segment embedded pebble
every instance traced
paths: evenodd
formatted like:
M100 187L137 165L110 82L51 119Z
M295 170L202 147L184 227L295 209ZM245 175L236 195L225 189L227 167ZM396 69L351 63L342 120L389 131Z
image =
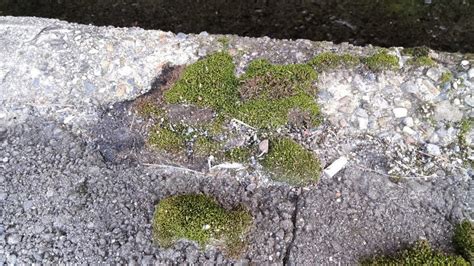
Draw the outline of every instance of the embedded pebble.
M408 110L405 108L395 108L394 107L393 112L396 118L399 118L406 117L408 113Z
M441 151L440 147L434 144L427 144L426 146L426 150L428 154L435 156L437 156L441 155Z

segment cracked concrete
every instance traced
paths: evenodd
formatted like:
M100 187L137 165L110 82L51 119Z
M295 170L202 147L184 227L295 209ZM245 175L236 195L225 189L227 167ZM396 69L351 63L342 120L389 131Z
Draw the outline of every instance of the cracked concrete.
M399 132L399 120L367 132L350 123L362 117L375 122L380 108L392 112L389 105L379 108L367 104L372 88L378 88L392 76L396 76L395 84L375 94L383 98L393 97L398 104L404 96L397 87L406 76L425 75L423 71L402 70L400 74L374 74L362 68L353 70L360 86L351 92L369 112L338 113L339 108L329 108L331 103L340 104L327 92L334 87L347 85L347 69L324 75L319 96L330 118L308 138L294 136L321 157L324 166L343 154L350 154L350 162L345 169L332 178L323 177L315 186L299 188L272 182L255 174L241 171L219 171L207 174L149 161L143 137L128 124L134 119L121 102L135 97L149 90L153 81L168 61L177 64L189 63L220 48L215 36L195 35L186 36L138 29L119 29L77 25L51 20L28 18L0 18L1 56L8 59L0 62L0 75L4 80L0 85L0 204L2 208L2 223L0 227L0 263L142 263L231 263L236 261L225 257L217 246L201 250L194 244L184 240L167 249L160 248L151 238L151 220L155 203L166 196L182 193L203 193L213 196L226 208L241 204L249 208L255 220L248 238L248 248L239 261L244 263L309 264L355 264L363 257L400 248L420 238L428 239L437 248L452 252L451 240L453 225L462 219L472 217L472 169L464 168L458 160L452 140L443 149L454 154L441 160L455 170L443 168L434 176L422 177L416 175L395 180L387 172L390 159L420 158L402 151L392 152L394 145L408 145L417 151L421 149L413 139L399 133L389 140L374 133L380 131ZM266 38L256 39L233 37L230 52L236 59L237 73L241 73L250 60L262 57L271 59L276 63L305 62L315 54L333 49L365 55L374 49L305 41L279 41ZM449 88L448 101L470 94L470 80L465 83L454 81L460 89ZM80 81L88 78L101 63L96 58L110 60L110 69L94 78L95 86ZM456 132L457 126L445 129L440 121L436 129L441 138L450 139L446 132ZM458 55L440 54L448 67L455 69ZM53 30L47 35L40 34L35 43L24 42L32 39L46 26ZM473 112L460 103L456 106L467 118ZM61 38L63 46L56 47L64 56L55 55L51 49ZM420 111L412 110L421 122L420 127L427 126ZM108 50L104 41L114 43L113 50ZM466 75L467 70L459 70L459 80ZM129 74L135 77L131 84L126 78ZM360 94L359 90L367 90L369 96ZM87 53L96 46L97 54ZM405 98L406 107L413 104ZM343 77L334 80L331 75Z

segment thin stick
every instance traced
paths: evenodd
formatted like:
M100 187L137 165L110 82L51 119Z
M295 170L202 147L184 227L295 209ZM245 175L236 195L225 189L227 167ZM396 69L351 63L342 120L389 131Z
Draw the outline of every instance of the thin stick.
M255 130L257 129L244 122L234 118L232 118L231 121L233 121L242 125L246 127L250 128L254 130Z

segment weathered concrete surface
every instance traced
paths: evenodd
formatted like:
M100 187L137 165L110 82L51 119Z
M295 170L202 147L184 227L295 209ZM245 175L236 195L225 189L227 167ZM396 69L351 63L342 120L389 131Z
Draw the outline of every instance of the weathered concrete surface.
M44 19L0 17L0 108L0 198L3 218L0 230L0 257L9 263L56 263L199 262L230 263L216 247L203 252L185 240L168 249L160 249L151 240L151 219L155 202L168 195L186 192L203 192L215 197L226 206L242 203L249 208L256 220L249 237L249 247L243 256L243 261L300 264L354 263L361 257L386 250L391 251L418 238L427 238L437 247L450 251L453 224L464 218L472 218L473 192L472 170L458 151L464 149L456 140L461 128L457 117L436 108L448 104L466 119L473 117L473 62L463 55L431 52L438 65L428 68L411 68L397 47L391 51L401 58L401 70L375 73L362 66L351 69L335 69L320 74L318 100L326 119L320 127L311 130L310 137L297 134L291 136L318 154L325 167L341 156L346 156L349 161L345 169L331 178L323 178L318 185L299 189L271 182L256 173L222 171L211 175L176 168L142 164L139 160L115 162L105 156L104 150L127 140L113 132L126 132L131 128L124 121L132 121L133 114L109 108L114 103L133 98L147 91L165 64L185 64L223 48L214 35L177 35L155 31L94 27ZM244 38L229 36L229 50L240 74L253 58L267 58L276 63L301 63L324 51L348 52L358 55L370 55L376 48L313 42ZM441 84L438 77L448 69L454 75L450 82ZM116 142L95 145L107 135ZM435 145L442 154L433 156L433 147L426 144ZM472 145L472 129L466 135Z

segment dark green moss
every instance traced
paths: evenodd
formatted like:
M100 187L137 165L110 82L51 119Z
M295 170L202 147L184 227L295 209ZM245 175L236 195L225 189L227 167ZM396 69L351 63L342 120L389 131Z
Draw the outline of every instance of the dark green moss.
M360 63L360 59L354 55L348 54L344 54L340 55L335 53L329 52L325 52L316 56L307 63L314 67L319 71L324 71L324 70L336 68L343 65L348 66L354 66Z
M233 162L246 163L247 163L252 155L252 149L247 147L239 147L226 151L225 154L225 160Z
M462 254L465 259L472 263L474 262L474 224L467 220L465 220L456 226L454 236L454 242L459 253Z
M164 93L164 98L167 103L192 103L198 106L212 108L217 111L228 110L232 110L238 96L237 91L238 81L234 74L235 67L231 56L226 53L215 53L187 67L181 77L172 88Z
M451 72L449 71L445 72L441 75L439 82L440 81L441 83L445 83L451 81L453 78L453 76Z
M424 265L469 265L469 263L459 256L455 255L448 255L438 251L432 249L427 241L419 241L412 247L408 249L401 251L397 254L393 256L381 256L375 257L361 262L362 265L411 265L409 266Z
M418 57L415 57L408 60L407 59L407 64L413 65L417 67L426 67L435 66L436 64L436 62L428 56L422 56Z
M312 183L316 183L319 178L321 169L319 162L313 154L294 141L288 138L282 138L280 139L275 139L270 142L269 152L262 161L262 165L267 169L271 171L272 178L275 180L285 182L294 185L307 185Z
M208 196L200 194L193 194L189 195L184 195L172 196L162 200L155 206L155 211L153 221L153 235L155 240L163 247L169 247L175 242L181 239L186 239L197 242L200 247L202 248L217 241L222 243L226 252L231 256L238 256L243 250L245 246L245 235L249 228L252 222L252 217L249 212L241 208L234 210L227 210L220 206L217 201Z
M399 65L398 66L399 61L397 57L393 55L388 54L388 52L384 49L379 51L373 55L365 58L363 60L365 64L366 64L368 68L374 71L390 70L394 70L397 69Z
M167 128L163 128L156 126L151 130L149 137L148 142L151 146L155 148L164 150L171 153L177 153L184 150L185 148L186 139L183 135L171 130Z

